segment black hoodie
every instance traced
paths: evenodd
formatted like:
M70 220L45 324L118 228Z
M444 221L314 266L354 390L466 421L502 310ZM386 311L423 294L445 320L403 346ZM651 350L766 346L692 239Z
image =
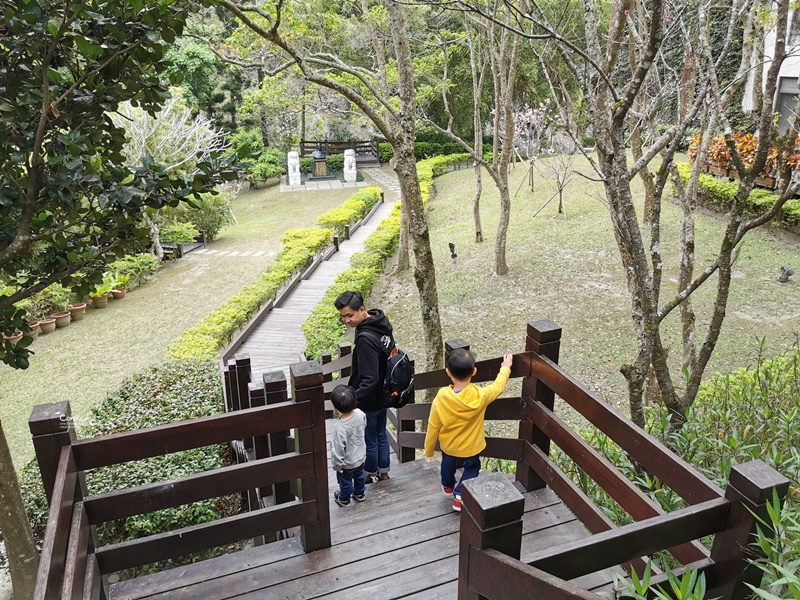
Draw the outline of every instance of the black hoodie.
M359 408L364 411L375 410L379 409L379 395L382 390L385 378L387 354L383 348L391 349L394 345L394 340L392 335L393 327L385 315L380 309L369 309L369 316L355 329L355 341L349 385L356 389L356 395Z

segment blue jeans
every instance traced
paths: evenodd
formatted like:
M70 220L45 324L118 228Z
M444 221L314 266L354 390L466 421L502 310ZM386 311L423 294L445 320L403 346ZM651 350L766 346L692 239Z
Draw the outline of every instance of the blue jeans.
M372 411L365 411L367 421L365 432L366 460L364 467L366 474L374 476L378 473L385 473L389 471L390 465L389 443L386 430L387 414L387 409L380 409Z
M339 499L344 502L349 501L351 494L361 495L365 493L365 479L364 464L352 469L345 469L341 472L336 473L340 489L339 492Z
M441 470L441 482L442 486L454 489L454 495L460 498L461 494L461 487L464 481L478 477L481 464L479 455L461 459L449 455L442 451ZM456 485L455 475L458 465L458 460L463 460L463 472L460 480Z

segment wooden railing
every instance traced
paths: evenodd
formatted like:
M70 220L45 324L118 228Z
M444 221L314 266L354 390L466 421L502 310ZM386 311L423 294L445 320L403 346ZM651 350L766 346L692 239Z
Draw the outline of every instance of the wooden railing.
M561 328L548 320L528 323L524 352L515 354L511 377L521 379L521 396L500 398L486 410L486 419L516 421L520 427L517 439L489 436L482 456L516 461L516 480L513 484L502 474L486 474L464 484L459 561L458 599L597 598L567 581L616 566L641 571L648 556L666 550L685 567L705 573L710 597L745 598L748 584L758 585L761 572L747 561L757 518L766 518L766 504L775 492L783 500L790 482L760 461L735 466L725 492L558 367ZM324 417L325 399L334 387L349 380L352 346L342 342L336 359L323 354L320 365L313 361L292 365L292 402L282 372L268 373L258 382L251 381L249 358L243 354L230 361L225 376L226 415L81 441L75 440L68 403L36 406L31 422L34 443L51 509L37 583L36 598L97 597L101 574L180 555L298 525L307 551L330 546ZM171 481L89 497L84 489L83 470L229 441L240 464ZM110 546L98 547L94 526L103 522L237 492L244 492L251 510L246 514ZM521 556L521 523L524 501L520 493L550 486L591 533L587 538ZM555 396L601 431L686 502L687 507L667 513L555 415ZM389 411L391 442L401 461L412 461L424 444L424 432L417 422L428 420L431 404L418 403ZM550 458L551 441L629 514L634 523L617 527ZM419 394L451 383L444 370L415 374L415 387ZM492 381L500 370L501 357L477 362L474 383ZM462 340L448 340L444 353L469 346ZM697 539L714 535L710 553ZM274 505L265 506L270 495Z
M372 156L377 160L379 157L378 142L374 140L354 141L345 142L323 141L312 141L302 140L300 143L300 157L310 156L319 145L326 154L341 154L348 149L353 149L357 157L360 156Z
M225 414L96 438L76 440L68 402L36 406L29 422L50 508L35 594L36 599L106 597L100 576L132 567L182 556L294 526L300 527L302 542L306 552L330 546L326 441L321 369L315 361L291 365L292 399L238 410ZM83 471L226 442L233 440L251 440L255 453L252 461L171 480L89 496L83 478ZM99 546L94 528L97 524L236 493L273 486L275 496L285 496L290 482L297 482L294 494L269 507L251 506L250 512L121 543ZM264 436L285 437L286 430L294 430L294 448L281 452L265 452Z

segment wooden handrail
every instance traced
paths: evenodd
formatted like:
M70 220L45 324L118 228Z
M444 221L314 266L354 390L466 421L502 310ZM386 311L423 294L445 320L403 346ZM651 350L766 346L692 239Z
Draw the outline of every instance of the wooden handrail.
M680 496L690 504L711 500L723 496L723 491L698 471L682 460L665 446L641 430L615 409L597 398L579 382L567 374L559 365L544 357L536 355L533 361L533 374L578 412Z
M107 573L180 556L235 542L252 536L254 531L276 531L284 528L288 524L307 524L317 521L317 501L295 501L225 518L139 539L106 546L98 549L96 554L102 572Z
M491 548L483 549L472 546L469 550L470 554L470 571L469 588L488 600L512 600L526 598L541 598L549 600L598 600L599 596L570 583L553 576L535 567L526 564Z
M267 458L190 475L177 479L114 491L86 498L84 503L92 525L137 515L240 492L247 489L269 485L306 476L313 473L313 458L310 453L300 454L294 452L275 457Z
M630 524L580 540L541 550L520 559L525 562L562 579L569 580L623 563L644 555L648 555L666 548L681 545L703 536L714 534L724 529L730 505L726 498L717 498L702 503L674 511L670 513Z
M289 428L311 427L311 410L308 403L286 403L241 410L222 415L216 415L128 432L77 441L72 446L78 468L82 470L112 465L225 442L279 431Z

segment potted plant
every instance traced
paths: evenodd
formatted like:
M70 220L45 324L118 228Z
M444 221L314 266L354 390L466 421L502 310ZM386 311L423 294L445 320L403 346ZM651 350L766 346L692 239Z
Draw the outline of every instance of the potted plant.
M94 308L105 308L108 304L108 295L111 291L111 284L104 281L102 284L98 285L94 291L89 294Z
M46 317L39 320L39 327L42 334L52 333L56 328L56 323L54 318L50 317Z
M61 328L65 327L69 325L71 321L71 314L69 310L62 310L50 314L51 318L55 319L55 323L57 328Z
M37 319L36 321L30 321L26 322L26 324L30 330L29 334L33 340L37 339L39 334L41 331L40 323Z
M86 312L87 304L86 302L77 302L70 306L68 310L70 311L73 322L74 321L82 320L85 316Z
M3 339L10 342L13 345L17 343L23 336L23 332L19 330L15 330L14 334L10 335L3 334Z
M130 280L130 275L124 274L115 274L114 279L112 283L112 294L115 299L121 299L125 297L127 289L127 286Z

